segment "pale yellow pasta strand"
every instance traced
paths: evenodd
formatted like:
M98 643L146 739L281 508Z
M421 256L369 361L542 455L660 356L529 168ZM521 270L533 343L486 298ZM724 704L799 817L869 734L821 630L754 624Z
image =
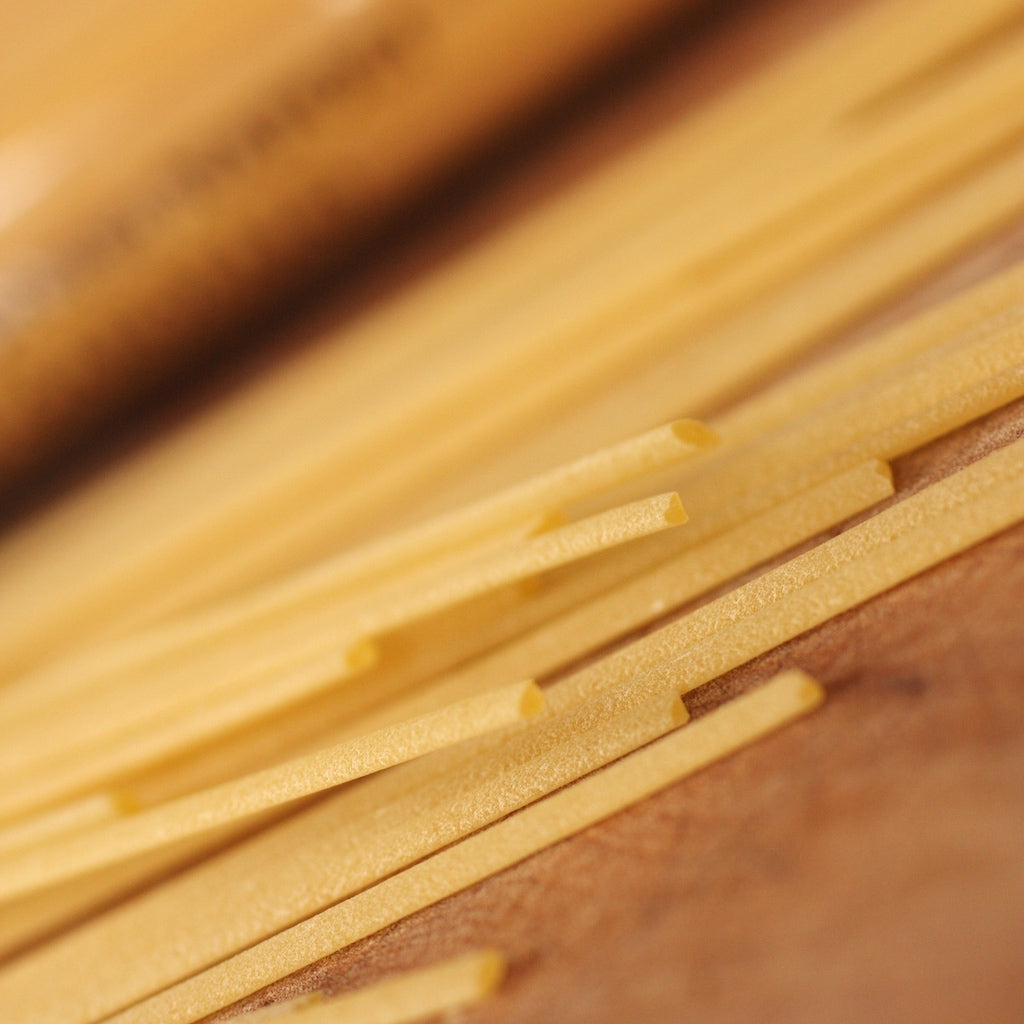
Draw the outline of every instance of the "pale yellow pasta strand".
M319 563L298 574L169 626L162 644L172 650L196 636L206 636L281 610L342 592L370 580L376 581L387 573L421 564L430 556L462 549L496 531L550 515L550 510L563 508L631 481L685 461L718 443L715 433L694 420L677 420L592 452L463 507Z
M296 970L486 878L664 788L817 707L824 696L821 687L803 673L787 672L747 695L741 696L684 728L401 873L117 1015L110 1024L188 1024Z
M877 63L869 61L866 63L866 67L869 68L877 67ZM844 88L844 89L848 89L848 78ZM856 52L856 48L849 48L852 52ZM910 45L916 44L917 40L914 40L914 43ZM924 33L921 33L922 37L924 36ZM897 50L897 52L902 52L901 50ZM808 92L805 89L804 92Z
M458 475L468 458L480 457L535 427L537 402L565 401L573 387L571 367L556 374L554 365L523 369L526 380L519 386L497 374L492 382L496 394L470 388L458 402L463 406L460 418L452 420L449 400L440 401L430 414L435 423L424 426L420 448L414 456L399 449L385 462L376 459L372 470L357 475L358 483L342 494L333 486L318 488L316 495L252 536L252 543L224 545L187 584L190 602L208 603L228 599L330 555L346 542L409 526L422 495L435 493L445 482ZM473 431L458 430L457 424L472 420ZM452 502L445 502L442 511L452 508ZM402 431L409 429L403 418ZM191 603L179 610L190 611Z
M501 954L490 950L467 953L436 964L389 977L379 982L298 1008L286 1016L283 1024L364 1024L401 1024L420 1020L476 1003L492 994L500 985L505 973L505 961Z
M73 836L37 845L23 853L0 858L0 902L17 898L251 815L383 770L537 715L544 709L544 699L535 683L526 681L484 693L414 719L390 725L298 759L242 777Z
M92 607L96 607L97 606L95 602L92 602Z
M695 543L730 524L734 517L745 518L766 503L783 497L866 458L892 459L1018 396L1015 368L1024 362L1024 334L1012 322L980 337L957 338L935 350L929 351L859 385L807 415L793 419L778 429L739 447L723 449L721 459L712 455L680 484L693 519L688 530ZM961 402L959 396L977 394L978 403ZM998 379L1006 386L989 390L987 385Z
M771 190L766 190L769 191Z
M633 478L646 475L690 457L715 444L715 434L694 421L682 420L649 430L538 475L473 504L359 548L223 606L86 653L71 662L80 674L134 671L162 657L174 656L239 628L246 628L286 611L352 590L354 586L423 564L427 558L454 551L518 523L532 522L534 531L550 520L550 510L574 503ZM8 715L17 714L20 703L37 706L63 693L67 685L64 667L27 676L16 689L7 688L0 696Z
M138 709L158 710L161 697L149 704L147 688L161 686L182 687L163 697L169 711L188 706L191 694L234 691L240 681L252 682L266 676L302 672L311 661L326 662L333 679L364 669L377 659L371 640L343 631L340 617L335 618L335 642L328 648L318 640L312 647L308 644L310 628L303 619L318 615L324 624L337 608L311 611L307 617L296 614L268 623L264 629L237 636L195 651L183 650L179 658L136 668L128 664L104 669L101 659L70 659L23 678L26 685L10 691L0 703L4 715L0 728L10 728L12 740L0 754L0 763L18 763L31 746L26 732L19 741L16 732L44 722L48 710L58 703L77 712L80 719L79 739L86 737L90 732L89 711L104 699L111 703L109 725L120 716L127 723L135 721ZM27 685L38 681L38 691Z
M342 712L343 702L333 701L330 714L310 706L310 741L322 744L425 712L509 680L543 675L720 584L891 495L891 478L885 465L872 461L824 482L691 551L677 555L668 543L648 550L632 574L629 565L620 570L621 576L647 572L599 597L574 588L571 603L586 602L551 619L555 610L549 602L541 613L545 622L523 637L469 663L465 668L444 674L422 692L418 688L404 696L389 685L390 699L373 703L362 684L349 702L352 711ZM244 746L244 737L239 737L239 752L232 769L224 751L218 751L212 766L215 773L205 784L213 784L226 774L250 772L264 745ZM179 782L182 766L171 765L164 788ZM184 766L195 787L204 778L195 765ZM143 784L143 793L161 790L158 779ZM382 685L375 675L366 681L375 691ZM323 720L344 723L324 729ZM134 782L130 786L133 797L140 791ZM274 734L281 730L281 722L275 721Z
M566 714L542 719L474 761L471 769L443 751L402 768L377 776L331 796L306 811L30 953L0 971L0 1001L14 1024L23 1012L36 1024L86 1024L105 1017L318 911L669 731L686 718L679 696L660 694L654 701L620 710L617 695L611 693ZM43 982L56 970L64 980L59 992ZM423 779L421 788L410 788L410 777Z
M656 362L565 426L567 435L601 437L603 429L621 432L638 429L644 415L668 417L684 409L697 413L721 405L771 371L942 266L1024 210L1019 182L1024 175L1024 147L979 168L940 195L930 195L915 209L768 295ZM959 333L964 333L1002 310L1003 317L1024 295L1018 268L1000 276L990 299L978 298L978 306L948 302L908 322L908 330L890 331L820 362L811 370L768 390L714 418L714 424L728 444L747 440L822 401ZM558 436L548 438L548 450L565 447ZM665 384L686 379L685 391Z
M397 591L370 602L370 608L359 612L355 617L356 629L362 635L378 635L507 584L526 579L621 545L687 523L687 516L677 493L671 492L629 503L548 532L514 549L440 578L429 587L402 599Z
M690 506L701 510L671 545L656 538L638 556L656 553L663 557L675 556L716 536L866 459L891 458L904 453L1024 395L1024 365L1015 361L1014 347L1021 343L1009 333L996 336L988 352L994 372L986 377L984 366L964 376L979 378L965 388L958 376L959 365L942 357L930 362L927 356L916 366L928 386L919 394L908 388L898 369L874 387L864 386L798 420L804 426L785 427L751 443L713 453L680 483ZM516 633L516 619L524 620L527 629L535 625L527 609L509 612L504 625ZM608 574L616 583L617 559L594 566L595 575ZM732 489L715 490L720 478L728 479ZM916 408L918 400L932 397L938 398L933 404ZM586 597L588 580L583 576L581 590ZM838 444L829 439L835 425ZM961 352L960 365L971 362ZM972 338L963 344L969 350Z
M898 457L1012 402L1024 396L1024 361L998 370L942 397L932 404L907 417L859 438L849 448L831 453L786 478L767 486L774 498L790 492L793 487L805 487L812 481L839 471L852 458L876 455L890 459Z
M553 511L690 458L717 442L715 434L694 420L679 420L622 440L541 473L476 502L384 536L338 556L325 558L307 569L176 620L139 637L133 643L151 643L171 649L317 599L353 590L358 584L375 583L427 563L428 559L461 551L515 525L529 522L531 532L542 532ZM205 586L202 571L186 579L173 581L146 615L156 619L201 602Z
M1024 175L1024 148L1018 146L1006 155L997 157L936 194L928 193L911 209L814 266L729 314L721 324L682 334L675 349L631 367L587 405L544 425L544 437L525 437L507 451L500 467L486 460L465 469L450 500L461 500L499 484L505 473L524 474L551 457L571 457L583 437L604 439L636 431L653 420L714 409L779 363L827 337L985 237L1024 208L1019 182ZM789 379L713 418L727 445L745 440L807 410L808 406L890 367L907 356L973 328L989 315L983 310L951 317L949 330L934 326L950 302L943 302L934 316L924 313L921 342L902 342L900 333L891 331L854 349L874 352L859 370L848 353L839 353L808 372L832 379L815 385L810 378L787 395ZM1021 290L1011 295L1009 285L1003 309L1020 300Z
M35 894L0 906L0 963L25 952L34 945L55 938L99 913L191 866L295 812L290 806L287 811L280 808L200 835L188 840Z
M0 694L0 705L9 724L43 714L54 699L66 700L79 694L104 693L108 699L116 696L119 679L127 684L122 696L130 702L138 680L147 678L174 679L178 696L183 685L196 692L195 673L202 667L223 679L254 667L262 671L292 667L289 663L322 654L347 642L345 637L385 631L461 601L572 560L686 521L677 499L671 495L658 495L489 551L451 566L425 568L379 588L333 597L280 610L276 617L236 620L234 630L224 635L215 630L209 643L175 645L175 628L169 638L146 636L138 641L116 641L96 653L89 653L25 677L18 688Z
M669 494L641 500L579 521L469 564L453 574L438 573L370 598L365 603L320 607L315 614L284 623L280 632L265 630L237 639L235 645L211 663L185 661L148 676L103 677L62 702L66 718L54 723L44 708L31 716L9 717L0 763L10 772L28 776L28 784L36 786L55 756L68 763L82 747L104 739L116 741L117 733L147 720L157 725L167 712L194 704L205 711L217 690L242 676L252 664L266 672L265 659L277 653L271 667L282 671L327 656L342 643L345 634L358 637L386 631L473 597L619 544L684 523L687 519L677 495ZM0 798L0 813L10 813L16 791ZM325 688L336 677L332 675L324 678Z
M157 596L163 611L171 601L175 611L190 611L194 606L229 598L330 555L345 543L381 533L385 529L403 529L411 522L421 493L433 493L441 482L456 476L468 457L479 457L534 427L537 402L565 401L574 387L571 367L556 349L521 361L513 354L493 368L487 381L460 385L466 393L426 397L417 451L396 443L389 460L371 459L365 470L352 470L353 486L340 493L332 482L349 469L330 470L329 478L308 483L313 494L258 530L235 536L210 553L187 583L180 585L188 600L183 604L162 590ZM412 410L401 410L396 427L403 435L409 431ZM343 453L351 452L352 440L338 443ZM472 420L473 431L458 430L458 424ZM451 418L451 406L460 406L460 418ZM514 371L522 380L517 382L509 375Z
M26 847L70 834L97 824L114 820L131 809L131 804L112 793L92 793L46 811L0 827L0 858Z
M947 3L946 17L924 19L921 27L928 25L928 31L906 32L907 22L905 17L882 16L883 23L888 26L883 33L874 29L879 16L873 12L865 19L859 13L853 18L845 19L837 34L841 42L850 35L857 40L857 44L846 43L839 48L843 56L872 54L878 43L892 38L900 40L901 45L889 47L902 57L931 36L937 35L942 39L934 49L939 52L968 27L962 23L968 18L972 23L976 16L980 24L993 17L1000 17L1007 4L987 4L984 11L967 10L961 4ZM611 183L585 204L585 214L575 210L570 211L568 223L556 221L554 228L547 230L547 237L564 238L571 223L578 228L589 227L598 219L595 214L612 214L620 210L622 194L640 197L646 194L646 188L621 189L619 173L603 171L598 178L611 178ZM537 258L537 239L530 235L525 243L520 244L520 258L517 264L504 249L484 265L483 273L476 276L484 281L493 281L499 270L518 265L532 266ZM825 93L824 89L809 90L793 87L800 84L806 59L801 51L796 62L789 56L783 64L799 64L793 81L789 86L789 93L804 102L808 99L815 101ZM671 165L672 175L662 175L670 180L678 175L680 166L677 160L665 163L665 155L656 146L654 157L642 162L639 180L649 183L650 173ZM310 384L344 375L324 372L316 359L311 359L311 370L301 381L301 387L294 388L297 403L305 402ZM461 279L455 282L450 293L458 297L457 303L449 299L441 304L442 308L460 308L466 304L467 298L475 296L482 289L461 287ZM837 53L835 45L827 45L828 58L816 62L815 81L820 84L822 74L835 74ZM708 117L710 130L703 133L702 139L713 146L721 134L721 114L714 108ZM733 110L733 118L741 127L748 128L759 123L761 118L750 119L747 105L751 98L745 95L737 110ZM878 75L879 71L899 75L896 65L873 59L864 59L864 71ZM266 415L266 409L262 407L244 424L247 430L262 420L276 423L278 419ZM676 147L692 141L689 126L684 124ZM848 101L850 79L846 78L835 92ZM684 146L689 160L681 165L684 172L693 158L693 146L689 144ZM274 396L265 406L276 412L279 406L278 395ZM778 84L773 81L768 95L778 94ZM410 319L407 315L399 320L403 330ZM631 156L624 163L637 163L637 159ZM931 50L926 49L924 60L930 59ZM617 202L606 201L613 192ZM864 76L853 76L858 83L864 80ZM444 325L449 338L451 325ZM624 221L628 225L633 219L633 214ZM737 107L730 96L729 107ZM744 94L750 91L750 87L743 87ZM346 350L347 346L338 345L339 350ZM566 206L564 201L555 205Z
M737 248L735 258L713 261L710 268L695 267L691 278L676 266L666 278L650 285L646 270L642 278L648 285L611 310L596 310L591 320L572 324L569 329L574 345L584 339L587 345L571 358L566 354L567 337L549 346L547 374L534 385L533 417L552 414L560 408L568 391L589 396L591 388L608 387L639 358L646 358L687 331L702 328L822 256L823 245L829 251L864 232L872 222L864 213L870 207L875 218L892 215L894 207L911 201L943 176L915 154L895 149L880 173L880 181L851 197L826 193L817 197L813 211L804 206L765 228L762 235ZM997 138L1019 128L1019 111L999 101L987 115L997 123ZM942 131L940 141L955 154L971 139L970 145L992 145L983 132ZM341 510L329 505L303 510L310 532L336 521ZM292 517L285 531L294 538L308 528ZM989 75L987 88L1009 88L997 75ZM907 138L900 130L884 143L890 148ZM556 373L551 354L555 353L566 364ZM606 271L612 279L622 274L617 263ZM841 160L836 171L850 175L846 161ZM483 410L481 414L497 419L499 409ZM1015 51L1010 67L1024 66ZM645 251L659 252L663 246L647 245ZM971 113L967 122L973 127L979 115ZM846 188L859 180L854 174ZM716 369L716 388L722 383ZM525 391L519 400L529 400Z

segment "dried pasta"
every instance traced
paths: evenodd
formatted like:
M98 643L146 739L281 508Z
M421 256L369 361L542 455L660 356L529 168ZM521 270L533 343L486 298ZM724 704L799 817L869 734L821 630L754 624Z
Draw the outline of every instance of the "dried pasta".
M701 71L683 80L685 102L664 124L520 213L472 232L452 251L396 254L395 266L368 270L343 307L279 330L281 356L234 389L0 533L0 1018L4 1024L189 1024L587 828L818 707L825 688L796 669L691 721L682 697L1024 520L1024 266L967 268L980 281L881 330L871 321L917 285L1024 215L1024 8L1019 0L908 0L855 6L699 99ZM0 38L25 38L0 62L0 263L46 223L18 201L18 151L80 80L84 98L101 82L67 33L95 32L97 55L113 70L193 29L181 52L225 88L214 55L252 53L244 81L252 84L291 43L260 33L291 22L282 0L259 0L246 25L195 0L171 0L146 27L133 21L127 0L0 9ZM500 977L500 953L478 953L328 999L268 1009L271 1020L409 1020L492 992ZM1003 409L983 456L909 486L900 458ZM172 105L186 68L172 63L144 79L153 102ZM125 149L125 177L159 154L161 125ZM193 251L180 237L167 251L196 296L220 286L186 274ZM69 213L86 211L89 183L71 175L59 190ZM0 321L17 311L18 280L0 266ZM323 145L346 147L345 117L316 126ZM113 126L82 105L80 130L113 139ZM67 58L24 89L47 46ZM97 309L138 281L104 281ZM220 229L216 218L196 220L197 237ZM393 139L401 156L417 144L413 133Z

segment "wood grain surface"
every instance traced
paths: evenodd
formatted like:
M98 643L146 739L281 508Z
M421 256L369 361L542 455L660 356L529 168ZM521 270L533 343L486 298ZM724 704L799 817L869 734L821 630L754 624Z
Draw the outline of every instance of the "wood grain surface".
M825 683L830 699L814 716L475 887L351 947L211 1018L218 1021L308 989L344 990L475 947L496 946L510 958L509 978L495 1000L456 1017L467 1022L805 1021L810 1022L1016 1022L1024 1020L1024 524L776 650L691 695L695 716L788 666L804 667ZM585 100L585 113L510 161L507 176L489 179L489 196L471 195L454 221L426 238L416 259L423 265L562 184L702 95L717 88L854 0L777 0L771 3L726 4ZM1024 403L1016 403L895 464L899 498L1024 433ZM1024 254L1024 225L1017 225L830 344L837 346L931 303Z

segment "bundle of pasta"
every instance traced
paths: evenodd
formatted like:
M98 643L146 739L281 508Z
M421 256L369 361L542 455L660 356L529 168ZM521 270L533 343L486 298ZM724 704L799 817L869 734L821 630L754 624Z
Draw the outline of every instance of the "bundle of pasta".
M824 690L797 667L688 721L685 695L1024 519L1024 440L1019 436L911 494L895 487L888 463L1024 396L1024 269L1016 267L860 343L795 367L799 354L1024 211L1024 106L1007 100L1024 88L1024 32L1019 3L915 0L859 10L550 203L383 304L2 540L0 731L0 952L0 1007L11 1024L193 1022L584 829L819 706ZM423 1010L471 998L497 984L493 958L483 955L429 979L388 982ZM358 1018L331 1004L294 1008L296 1019L372 1019L384 1000L367 991Z

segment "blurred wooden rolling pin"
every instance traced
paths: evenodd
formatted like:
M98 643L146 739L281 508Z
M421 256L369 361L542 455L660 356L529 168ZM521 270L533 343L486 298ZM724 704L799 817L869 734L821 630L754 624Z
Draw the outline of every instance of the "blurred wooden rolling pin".
M0 138L0 494L25 472L110 416L124 402L213 345L225 332L289 294L320 264L335 259L426 181L541 99L684 0L251 0L245 4L184 0L162 4L104 0L91 4L10 0L0 17Z

